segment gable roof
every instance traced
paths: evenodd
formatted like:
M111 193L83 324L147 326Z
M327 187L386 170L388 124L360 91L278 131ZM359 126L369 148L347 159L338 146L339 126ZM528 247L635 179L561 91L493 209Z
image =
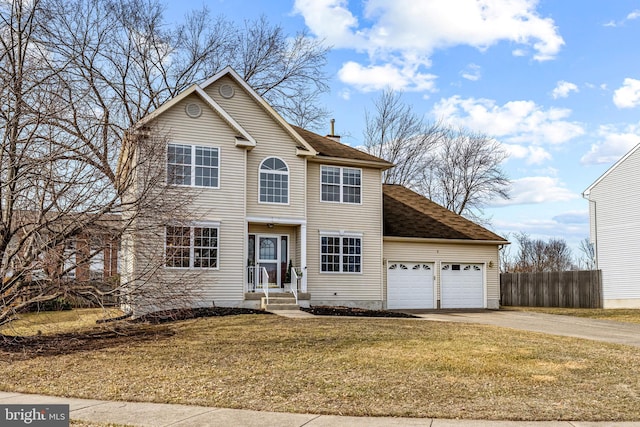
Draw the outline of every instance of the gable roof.
M364 162L370 162L384 169L394 166L393 164L387 161L331 139L312 132L297 126L291 125L294 130L312 146L317 153L316 158L327 158L353 160Z
M395 237L433 239L460 240L509 244L507 240L479 225L439 205L419 194L400 185L390 184L383 184L383 209L384 231L384 237Z
M202 83L200 87L204 89L224 76L229 76L234 80L283 128L295 140L301 145L302 150L298 154L311 156L316 154L315 150L298 134L293 130L292 126L277 113L270 104L265 101L232 67L228 66Z
M212 98L197 84L193 84L176 96L163 104L151 113L139 120L135 126L140 127L153 120L192 94L196 94L233 129L237 132L241 138L249 142L248 145L255 146L256 142L254 138L238 123Z
M636 152L640 150L640 142L615 163L604 173L594 182L582 193L583 197L588 197L592 189L597 185L606 177L628 158Z

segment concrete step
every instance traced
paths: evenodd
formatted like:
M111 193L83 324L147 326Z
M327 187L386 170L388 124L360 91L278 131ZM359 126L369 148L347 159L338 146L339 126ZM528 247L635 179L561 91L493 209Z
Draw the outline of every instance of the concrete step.
M269 295L269 301L268 305L266 296L261 298L261 308L268 311L273 310L298 310L299 306L296 302L295 298L292 294L281 293L277 294Z
M285 311L285 310L289 311L293 310L294 311L298 311L300 307L296 304L275 304L270 302L270 303L265 305L264 309L267 311L274 311L272 310L281 311Z

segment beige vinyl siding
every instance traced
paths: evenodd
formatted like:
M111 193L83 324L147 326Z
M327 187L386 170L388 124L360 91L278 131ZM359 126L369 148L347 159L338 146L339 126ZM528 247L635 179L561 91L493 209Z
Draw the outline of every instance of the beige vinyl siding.
M134 280L135 276L134 275L135 268L134 263L135 262L134 253L135 244L132 234L128 232L123 234L120 241L120 247L118 253L118 263L120 270L119 272L121 277L120 282L122 284L127 284Z
M498 246L494 244L434 243L415 241L392 241L385 238L384 245L384 261L398 261L435 263L435 278L434 283L437 290L437 299L440 300L440 263L457 263L484 264L487 308L498 308L500 295L499 282L498 251ZM384 282L386 302L386 264L385 266Z
M235 146L236 132L195 94L188 97L163 114L154 122L154 126L167 132L167 142L219 148L219 188L183 187L173 187L171 191L186 192L193 196L189 207L192 213L191 220L195 223L219 222L219 235L218 270L204 269L192 269L199 283L198 290L201 301L198 305L211 305L212 301L242 300L244 292L244 271L246 223L245 218L245 191L244 176L246 151ZM203 113L198 119L189 118L185 113L185 105L194 101L202 107ZM185 270L165 268L164 273L167 279L183 277ZM164 237L155 242L159 248L164 248Z
M362 168L362 204L349 204L321 202L320 163L308 162L308 214L307 241L308 245L307 280L307 287L313 301L382 301L382 190L380 169ZM362 273L320 273L320 231L337 232L342 231L362 234Z
M206 88L206 92L246 130L257 141L256 146L247 155L247 216L256 217L305 218L305 159L296 155L296 148L299 144L270 116L264 108L239 85L232 78L224 77ZM289 204L278 204L258 203L258 187L259 167L262 161L269 157L277 157L284 161L289 169ZM219 92L219 87L225 83L233 86L235 90L234 96L229 99L222 97Z
M640 253L640 202L639 193L640 149L638 149L613 169L598 183L591 190L589 195L592 216L597 221L592 229L595 234L598 268L602 270L604 307L640 307Z

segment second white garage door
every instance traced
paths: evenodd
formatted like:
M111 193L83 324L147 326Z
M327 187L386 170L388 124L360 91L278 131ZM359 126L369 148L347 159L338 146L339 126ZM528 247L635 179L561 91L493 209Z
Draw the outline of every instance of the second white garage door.
M483 264L461 264L443 263L441 266L441 308L484 308Z
M387 308L392 309L430 309L434 308L434 297L433 264L429 263L393 262L389 262L387 273Z

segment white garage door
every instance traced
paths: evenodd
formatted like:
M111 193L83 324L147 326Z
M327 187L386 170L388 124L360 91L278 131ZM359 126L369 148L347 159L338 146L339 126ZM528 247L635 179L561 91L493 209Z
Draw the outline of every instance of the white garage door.
M483 266L480 264L445 264L443 263L441 267L441 308L484 308Z
M391 309L430 309L434 308L433 264L429 263L393 262L389 262L387 274L387 307Z

